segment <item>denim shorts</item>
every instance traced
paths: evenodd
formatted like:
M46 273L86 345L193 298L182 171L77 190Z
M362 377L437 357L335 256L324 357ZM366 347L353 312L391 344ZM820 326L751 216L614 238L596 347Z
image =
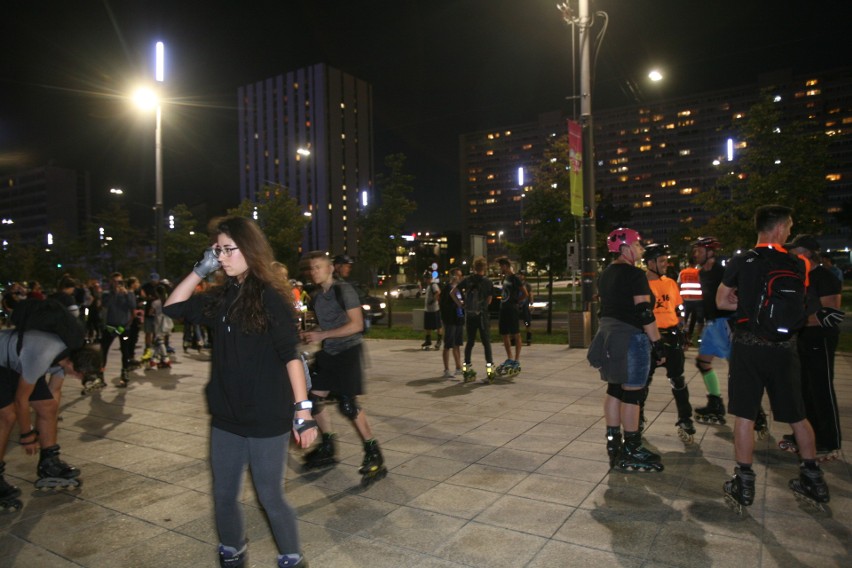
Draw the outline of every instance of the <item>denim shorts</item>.
M631 337L627 355L628 355L628 371L627 381L621 386L626 387L644 387L647 383L650 370L651 360L651 345L648 336L643 332L639 332Z
M698 351L699 355L709 355L729 360L731 351L731 331L728 317L722 317L707 321L701 336L701 343Z

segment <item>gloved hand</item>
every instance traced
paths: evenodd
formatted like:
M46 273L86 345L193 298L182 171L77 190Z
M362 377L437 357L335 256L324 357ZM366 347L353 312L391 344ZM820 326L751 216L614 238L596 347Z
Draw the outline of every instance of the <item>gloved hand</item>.
M204 252L202 257L195 265L192 271L202 279L204 279L210 274L214 272L220 268L220 263L213 248L209 246Z
M661 339L656 341L652 342L652 356L656 362L661 362L665 360L666 356L666 349L665 345Z
M826 328L837 328L844 319L845 317L845 312L829 307L823 307L815 313L820 326Z

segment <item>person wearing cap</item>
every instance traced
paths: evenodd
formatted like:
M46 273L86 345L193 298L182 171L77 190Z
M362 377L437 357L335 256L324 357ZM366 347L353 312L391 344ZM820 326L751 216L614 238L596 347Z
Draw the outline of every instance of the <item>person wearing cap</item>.
M696 431L692 419L692 407L689 401L689 392L684 375L684 354L685 338L683 328L684 321L683 303L678 284L665 274L669 265L668 246L660 244L648 244L643 255L647 269L646 274L652 294L655 298L653 312L665 349L666 362L664 366L676 405L678 417L676 424L678 434L682 441L688 444L693 442ZM657 364L652 360L647 382L640 405L640 431L645 427L644 406Z
M367 304L368 290L359 283L350 279L352 268L354 262L352 258L345 254L335 255L332 263L334 272L333 275L335 280L348 283L355 291L362 306ZM371 323L370 318L366 317L363 319L365 332L369 329Z
M602 380L608 383L604 403L606 427L607 451L611 468L627 471L651 472L664 470L658 455L643 447L639 427L640 405L651 367L652 357L659 366L666 362L665 351L653 312L654 297L644 272L636 266L644 252L639 232L628 228L619 228L612 231L607 238L607 245L610 252L615 254L615 260L601 272L598 284L600 300L600 325L588 350L587 359L591 365L599 370Z
M814 429L818 460L823 461L838 459L842 440L838 409L834 386L834 361L840 333L839 325L845 314L840 310L842 285L830 271L819 263L819 243L813 236L802 233L785 246L791 254L803 256L809 260L811 269L808 274L807 303L806 312L808 316L805 326L798 334L797 349L800 360L801 387L807 417ZM795 439L790 435L785 435L787 448L795 448Z

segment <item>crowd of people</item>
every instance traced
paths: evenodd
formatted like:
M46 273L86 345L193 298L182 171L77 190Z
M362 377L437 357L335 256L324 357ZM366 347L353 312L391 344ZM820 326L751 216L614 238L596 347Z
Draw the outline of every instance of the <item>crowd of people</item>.
M103 291L97 279L83 285L65 274L48 298L38 283L13 283L3 295L3 312L13 313L27 302L55 302L81 329L79 346L57 333L23 327L0 330L0 495L1 505L20 508L20 490L3 479L5 450L16 424L25 453L39 456L37 486L75 486L81 471L61 460L56 422L63 378L76 377L86 388L103 385L105 359L117 338L122 367L116 386L126 388L133 367L168 368L173 351L169 339L175 319L184 323L183 349L211 348L210 379L204 391L211 416L210 447L214 509L221 566L246 566L248 545L240 497L246 471L251 469L251 478L277 544L279 568L304 566L295 512L285 499L283 482L290 439L305 450L306 468L330 467L337 463L331 404L349 421L363 443L362 481L365 486L387 475L383 454L358 399L365 391L363 336L366 329L361 288L348 280L352 258L319 251L307 253L298 267L307 284L289 278L259 227L249 219L230 215L210 222L211 245L187 275L173 287L154 272L146 283L114 272ZM609 467L622 471L663 472L662 459L643 444L645 403L656 368L664 367L677 410L676 431L685 444L694 443L695 421L724 425L726 410L712 361L720 357L729 360L728 411L734 416L735 470L723 487L726 498L739 510L753 503L755 479L752 463L755 432L766 419L761 403L765 391L775 420L792 426L781 447L800 454L800 476L789 483L796 495L818 506L830 500L819 462L837 458L842 438L833 384L833 361L839 333L841 284L830 268L819 264L820 243L805 234L784 245L792 228L792 209L772 204L755 212L756 247L721 264L719 240L705 236L693 242L689 266L673 279L667 246L657 243L644 246L639 232L625 227L612 231L606 243L614 259L599 276L600 324L587 355L607 385L603 406ZM532 289L506 256L496 260L501 275L498 325L507 359L495 367L490 339L490 307L497 288L487 276L487 259L478 256L466 277L460 268L449 268L445 282L429 274L426 298L426 348L435 332L447 380L476 380L471 354L479 336L485 356L485 382L519 373L522 346L531 344L530 315ZM698 344L696 361L708 393L708 406L693 410L685 377L685 350ZM772 297L765 285L770 276L789 280L790 296ZM763 306L770 303L790 311L766 324ZM306 342L320 344L310 368L299 347ZM314 314L314 323L307 325L306 310Z

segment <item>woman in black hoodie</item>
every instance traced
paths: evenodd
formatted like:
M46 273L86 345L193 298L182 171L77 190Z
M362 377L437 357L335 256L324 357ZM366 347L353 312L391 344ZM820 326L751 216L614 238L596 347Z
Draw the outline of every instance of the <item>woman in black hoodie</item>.
M273 252L266 238L254 222L242 217L231 216L212 220L209 233L217 240L168 298L164 312L172 318L183 318L186 324L203 324L213 329L211 378L205 390L211 421L211 461L216 524L220 540L219 551L221 566L246 566L246 545L244 521L239 499L245 470L250 466L256 493L267 515L279 550L278 563L280 567L307 566L300 552L295 512L284 500L282 488L290 431L301 448L308 447L316 437L317 430L312 420L303 367L296 348L298 343L293 303L288 284L273 267ZM203 294L192 295L199 282L220 268L226 273L224 283Z

